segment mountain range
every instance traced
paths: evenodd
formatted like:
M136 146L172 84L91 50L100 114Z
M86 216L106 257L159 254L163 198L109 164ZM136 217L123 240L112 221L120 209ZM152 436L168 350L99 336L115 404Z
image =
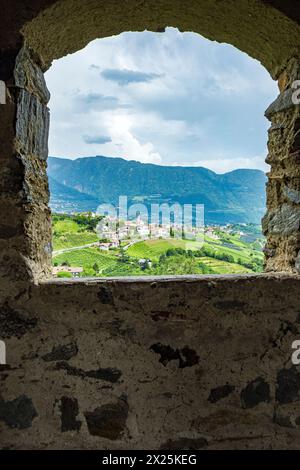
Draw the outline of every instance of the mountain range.
M48 173L51 198L50 205L54 212L75 212L96 211L98 205L102 203L109 203L117 205L119 196L124 195L128 197L129 202L142 202L148 206L152 203L174 202L190 204L205 204L205 224L241 223L260 223L261 218L264 214L266 204L265 193L266 175L260 170L239 169L223 174L219 174L202 167L161 166L153 164L148 164L116 158L97 156L80 158L72 160L66 158L48 157Z

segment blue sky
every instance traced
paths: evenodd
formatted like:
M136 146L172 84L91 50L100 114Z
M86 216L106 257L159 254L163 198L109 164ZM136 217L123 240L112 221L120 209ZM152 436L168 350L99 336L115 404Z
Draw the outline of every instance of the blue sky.
M91 42L85 49L55 62L45 76L51 95L50 106L51 116L49 151L50 155L71 158L86 156L102 155L165 165L203 166L220 173L239 168L251 168L268 169L265 163L268 122L264 116L264 111L278 94L277 86L268 73L257 61L229 45L212 42L194 33L180 33L176 28L167 28L166 33L127 33Z

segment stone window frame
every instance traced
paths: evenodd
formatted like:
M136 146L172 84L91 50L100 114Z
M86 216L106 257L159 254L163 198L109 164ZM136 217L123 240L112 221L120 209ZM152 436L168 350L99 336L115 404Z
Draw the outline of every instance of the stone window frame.
M272 7L263 1L240 0L238 10L232 2L221 3L216 0L191 2L189 6L169 0L143 2L132 0L126 5L114 0L105 3L94 0L57 0L45 0L19 28L16 46L10 53L0 77L4 78L7 90L7 103L0 106L0 124L5 133L0 143L3 156L1 163L1 200L3 219L0 226L1 258L2 279L37 283L51 278L51 215L49 207L49 191L46 171L48 150L49 111L47 105L50 96L45 83L44 73L51 65L52 61L82 48L94 39L120 33L124 31L141 31L145 29L160 32L164 31L166 25L177 27L182 31L198 32L207 38L231 44L260 61L278 83L280 95L265 113L270 122L267 163L271 165L267 186L267 212L263 220L263 231L267 238L265 250L265 272L286 272L292 274L300 274L300 172L299 168L300 154L299 130L300 126L300 110L291 101L292 82L300 79L300 26L279 10Z

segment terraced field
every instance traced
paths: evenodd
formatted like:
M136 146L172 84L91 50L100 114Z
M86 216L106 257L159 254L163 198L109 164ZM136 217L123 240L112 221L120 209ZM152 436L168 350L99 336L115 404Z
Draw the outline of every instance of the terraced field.
M181 240L167 239L162 240L160 239L154 239L152 240L142 241L136 243L127 250L128 255L137 258L148 258L152 260L158 260L160 256L164 253L169 249L174 248L179 248L186 249L197 250L201 248L201 244L197 242Z
M206 257L203 258L201 258L201 262L203 263L214 271L214 273L221 274L242 274L249 273L253 272L253 271L245 267L235 263L230 263L229 267L229 263L214 259Z
M59 250L74 247L86 245L92 243L97 242L99 238L95 232L91 232L84 229L79 224L72 220L67 219L65 220L60 220L53 224L53 250Z
M82 215L78 223L70 216L61 216L53 222L53 242L54 250L73 250L60 253L54 253L53 264L61 267L63 272L64 266L77 267L83 267L82 277L90 276L107 277L115 276L146 275L219 274L240 274L262 271L263 259L262 247L263 241L262 237L256 238L252 236L250 244L244 241L238 233L218 232L219 239L205 236L203 246L199 242L173 239L153 239L137 242L127 248L128 243L124 243L118 249L107 251L102 251L97 247L83 247L99 240L96 231L91 229L90 218L86 225Z

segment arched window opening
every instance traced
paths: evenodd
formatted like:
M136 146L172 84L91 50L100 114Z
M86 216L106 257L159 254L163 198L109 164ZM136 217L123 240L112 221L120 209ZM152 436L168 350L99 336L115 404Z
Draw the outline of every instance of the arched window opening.
M265 162L268 122L263 113L277 95L276 84L260 63L229 45L212 42L194 33L183 33L168 27L164 33L126 33L92 42L84 49L55 62L45 76L51 95L50 156L48 162L53 231L53 273L55 277L97 277L154 275L244 274L263 271L263 256L264 239L261 228L261 219L266 211L265 186L268 167Z

